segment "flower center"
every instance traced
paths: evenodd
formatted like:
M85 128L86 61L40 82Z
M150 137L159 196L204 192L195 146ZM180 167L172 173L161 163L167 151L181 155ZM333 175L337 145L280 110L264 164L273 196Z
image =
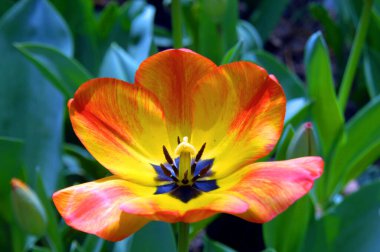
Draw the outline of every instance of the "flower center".
M215 180L207 179L212 174L211 169L214 159L209 159L203 160L201 159L207 143L204 143L197 153L193 145L188 142L188 137L183 137L183 141L181 143L178 137L178 145L174 152L174 153L177 158L173 160L165 146L163 146L163 153L167 162L159 165L152 165L157 173L157 181L164 182L166 184L158 186L155 194L169 193L172 196L186 203L191 199L197 197L203 192L207 192L218 188Z

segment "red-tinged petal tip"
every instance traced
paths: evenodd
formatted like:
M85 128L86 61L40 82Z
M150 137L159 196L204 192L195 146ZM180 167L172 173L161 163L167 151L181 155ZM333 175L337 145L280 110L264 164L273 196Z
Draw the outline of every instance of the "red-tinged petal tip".
M22 181L16 178L12 178L11 181L11 185L13 190L18 189L28 190L28 191L30 190L28 186Z
M72 98L68 100L67 105L70 110L70 107L72 103L74 100L73 98Z
M138 216L128 214L119 210L122 203L129 200L133 195L128 187L128 183L114 176L99 180L67 188L53 194L53 201L57 209L67 224L76 229L87 233L94 234L104 239L115 242L123 239L134 233L150 221Z
M256 163L244 168L237 173L223 179L219 183L220 186L226 188L226 192L234 195L240 198L249 204L249 210L242 214L235 215L252 222L263 223L269 221L285 210L298 199L310 191L313 185L314 181L322 175L324 163L321 157L305 157L284 161Z

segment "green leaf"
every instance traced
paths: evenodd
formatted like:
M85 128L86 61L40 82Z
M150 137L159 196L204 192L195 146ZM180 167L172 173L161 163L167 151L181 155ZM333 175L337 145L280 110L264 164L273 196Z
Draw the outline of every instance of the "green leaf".
M377 225L379 218L380 192L380 180L370 185L362 187L359 191L349 196L341 203L327 214L321 219L312 223L305 242L305 246L303 251L312 252L324 251L329 252L341 251L360 252L373 251L380 247L380 225Z
M195 42L198 48L195 48L195 52L196 51L215 62L221 62L221 55L223 51L223 45L220 33L217 29L217 24L213 21L212 17L209 13L207 6L207 0L200 0L199 2L200 4L198 13L199 17L197 18L198 24L196 27L197 31L196 38L199 40Z
M10 242L12 238L11 235L11 227L9 226L9 222L7 223L0 215L0 226L3 228L0 228L0 248L1 248L5 251L12 251L12 243ZM5 207L3 203L1 203L3 209L1 209L1 210L3 213L5 209L4 209ZM9 199L7 198L7 200L11 200ZM4 201L4 198L3 199Z
M75 58L79 60L91 73L96 73L102 54L102 53L97 40L97 35L96 18L94 12L94 4L92 1L84 0L67 0L63 1L59 0L51 0L51 1L67 22L73 35L75 46Z
M153 6L146 3L146 1L126 1L120 6L115 2L108 3L101 11L95 10L94 2L86 0L67 0L63 1L57 0L52 0L62 14L67 19L75 39L75 58L79 60L84 66L94 74L99 73L99 68L105 53L113 42L123 46L134 59L139 63L147 57L148 57L153 40L153 25L155 10Z
M237 0L226 0L221 3L225 2L225 8L224 15L220 18L222 18L221 24L220 31L222 35L223 47L223 52L227 51L230 48L238 42L238 35L236 29L238 25L239 17L239 1ZM216 7L214 4L212 7L213 12L215 11ZM223 54L219 55L222 56Z
M195 46L194 50L216 62L221 62L223 56L225 52L237 43L237 34L236 27L238 20L238 7L237 0L228 0L215 3L217 1L204 0L198 1L199 5L193 8L198 8L198 12L196 14L197 25L192 28L197 30L192 33L196 33L193 38Z
M52 251L48 248L44 247L35 246L30 250L33 252L50 252Z
M161 251L170 252L176 252L176 244L172 230L170 224L161 222L151 222L145 226L139 231L133 235L131 242L129 251L134 252L134 251L145 252L163 252Z
M51 197L48 197L48 193L46 191L43 178L40 176L38 176L37 181L36 193L37 193L46 212L48 219L47 236L50 242L49 245L51 246L52 250L53 251L57 252L61 252L65 251L62 239L62 237L59 231L60 230L58 226L57 213L52 203Z
M289 0L278 0L274 5L272 1L260 1L259 4L250 18L251 23L255 26L259 33L262 37L265 42L268 39L282 16L285 9L289 2Z
M56 49L52 47L41 44L25 43L19 43L15 45L25 57L29 59L54 86L61 91L64 96L68 99L72 97L79 86L83 83L92 78L88 71L79 63L74 59L68 57Z
M111 1L104 6L104 8L98 18L96 25L97 35L97 37L104 41L106 41L111 38L114 38L111 33L113 32L120 16L120 13L119 4L115 2Z
M86 178L90 178L95 180L98 179L103 178L107 175L108 171L101 164L95 160L87 150L77 145L71 144L64 144L63 148L64 152L63 160L66 166L72 165L72 160L74 160L76 168L83 169L86 173ZM69 160L70 164L67 164Z
M294 130L291 124L288 124L282 134L281 138L277 144L275 160L285 160L286 158L286 153L290 142L294 135Z
M10 7L11 9L11 6L17 1L15 0L1 0L0 9L0 18Z
M150 55L150 49L152 45L153 41L154 22L155 10L154 6L150 5L146 5L141 13L133 20L131 24L130 34L130 40L127 46L127 52L137 61L138 65Z
M204 247L203 251L206 252L235 252L235 250L219 242L215 241L212 240L207 237L206 237L203 239L204 243Z
M0 209L0 217L2 217L9 222L11 220L12 212L10 202L10 197L11 187L10 182L13 177L20 177L21 173L23 148L24 146L23 142L17 139L5 138L0 137L0 165L1 169L0 184L0 205L2 206Z
M372 6L371 15L369 23L368 31L366 40L366 44L371 48L376 50L378 53L380 50L380 39L378 35L380 31L380 3L376 0L375 0ZM364 3L360 3L361 6Z
M254 50L262 49L263 47L263 42L260 36L260 35L253 25L246 21L242 20L241 19L238 23L237 29L238 35L239 40L242 41L243 45L242 51L244 52L248 52Z
M33 186L36 181L36 169L40 170L46 180L46 184L49 192L53 191L56 185L59 171L61 167L60 146L62 142L64 101L63 95L51 85L30 62L25 59L13 45L16 42L27 42L43 43L54 47L66 55L72 55L72 46L71 35L64 22L47 0L23 0L14 5L0 20L0 50L2 59L0 65L0 107L5 109L0 110L0 135L19 138L25 140L25 150L22 157L27 169L27 182Z
M313 215L313 205L310 196L306 195L291 206L284 212L279 215L274 219L272 221L268 222L263 225L264 239L266 246L274 249L279 252L295 252L300 251L304 241L308 227L309 222Z
M322 4L318 3L311 3L309 6L310 11L314 18L322 25L325 32L326 38L327 43L332 47L338 60L342 60L344 46L343 39L344 37L340 28L339 27L330 16L330 15L327 9L322 6Z
M133 239L134 235L134 234L131 236L130 236L127 238L118 242L115 242L113 248L112 252L135 252L131 250L131 243Z
M242 41L240 41L237 43L229 50L227 52L224 56L221 62L221 65L230 63L236 61L237 61L240 59L242 51Z
M380 73L377 68L380 64L380 52L373 50L369 47L368 49L364 51L363 61L364 71L364 75L368 91L369 94L371 98L375 98L376 96L380 94Z
M346 138L342 139L334 156L332 157L330 165L331 166L330 177L328 187L330 193L340 189L349 181L359 176L366 168L380 157L380 122L379 118L380 112L380 95L370 102L355 115L346 125Z
M81 247L84 252L88 251L95 252L101 252L102 249L104 244L105 244L105 240L102 239L94 235L88 234L85 239L83 244L82 247Z
M297 125L301 122L307 119L307 114L308 110L311 105L310 101L302 97L299 98L295 98L290 100L289 99L286 105L285 125L286 124L290 124Z
M111 77L120 79L126 81L130 83L134 83L135 73L138 67L137 61L133 58L122 48L115 43L113 43L107 52L101 66L99 76L104 77Z
M25 247L27 244L27 237L25 233L20 229L18 225L15 222L10 225L11 239L13 240L11 241L12 245L12 251L17 252L23 252L25 251Z
M337 11L337 15L342 22L342 25L347 27L352 28L348 26L355 24L355 25L358 23L361 9L363 2L360 0L353 0L349 1L343 0L336 0L332 2L332 7Z
M282 86L285 92L286 96L288 100L299 97L304 97L305 95L304 85L300 79L293 73L283 64L278 61L275 57L268 53L264 51L254 51L254 52L243 55L243 60L251 61L265 68L269 73L274 75L278 79Z
M23 142L17 139L6 138L0 137L0 165L1 169L0 184L0 226L2 227L0 233L0 248L5 251L15 251L23 251L23 245L25 242L25 234L20 230L13 217L13 214L11 202L11 186L10 182L13 177L21 178L22 166Z
M305 55L306 77L308 85L309 97L312 102L311 113L312 119L316 128L321 144L323 154L324 157L328 157L332 152L334 145L337 141L343 131L344 121L343 115L338 105L335 90L334 83L331 70L331 66L327 47L321 33L317 32L310 37L307 43L305 51Z

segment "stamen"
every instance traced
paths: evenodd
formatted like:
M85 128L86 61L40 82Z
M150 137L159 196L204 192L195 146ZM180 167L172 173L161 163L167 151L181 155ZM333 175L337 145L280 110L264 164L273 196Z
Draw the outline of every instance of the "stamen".
M205 167L199 172L200 173L192 178L192 182L194 182L198 179L204 177L206 174L207 176L208 171L210 170L212 166L210 165L209 165Z
M163 150L165 158L169 164L173 164L173 160L167 150L165 146L163 146Z
M176 182L178 182L179 181L177 177L172 174L169 169L162 164L160 164L161 169L165 175L169 177L175 181Z
M201 148L198 152L194 161L192 165L191 166L191 175L194 175L195 169L198 162L201 158L205 148L206 147L206 143L204 143Z
M206 143L204 143L201 148L198 152L196 156L195 161L198 162L201 158L203 153L206 146Z
M189 181L187 177L188 175L188 171L186 170L184 174L184 179L183 177L182 183L186 185L186 183L187 185Z
M167 161L170 166L171 164L171 167L173 170L176 176L178 176L178 169L175 165L173 160L170 155L165 146L163 146L163 150L165 158Z
M195 160L191 166L191 174L193 177L197 163Z
M204 177L208 172L211 168L211 165L209 165L207 166L200 171L198 175L201 177Z

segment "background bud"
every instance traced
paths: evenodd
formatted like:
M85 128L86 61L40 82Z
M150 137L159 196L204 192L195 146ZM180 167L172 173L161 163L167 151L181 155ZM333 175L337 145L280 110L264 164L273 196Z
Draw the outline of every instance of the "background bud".
M294 136L289 144L289 145L286 156L287 158L288 159L307 156L314 156L318 155L318 144L316 136L311 122L307 122L302 125L301 126L295 133Z
M36 194L24 183L18 179L13 178L11 181L12 189L11 195L12 197L12 202L13 212L17 222L24 231L32 235L41 236L45 234L47 227L47 218L45 210L42 204Z

